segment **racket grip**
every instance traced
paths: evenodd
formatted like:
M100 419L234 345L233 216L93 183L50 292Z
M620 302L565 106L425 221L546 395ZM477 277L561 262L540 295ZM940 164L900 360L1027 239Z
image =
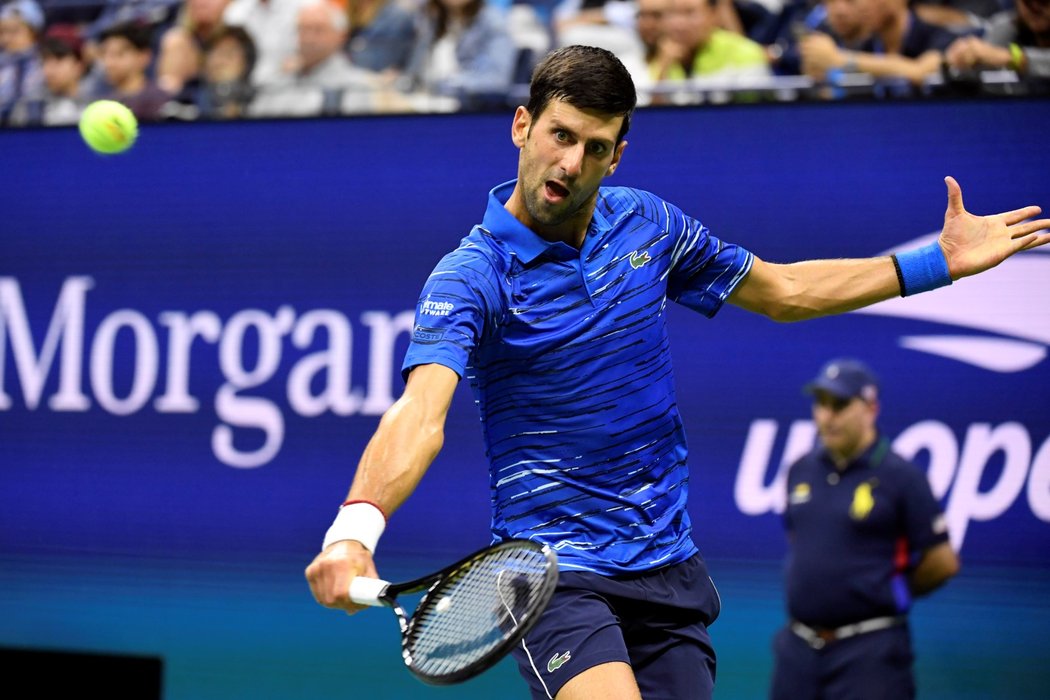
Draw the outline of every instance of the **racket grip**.
M381 606L386 604L379 598L386 590L390 583L380 579L358 576L356 576L351 582L349 589L349 595L352 602L360 605L377 606Z

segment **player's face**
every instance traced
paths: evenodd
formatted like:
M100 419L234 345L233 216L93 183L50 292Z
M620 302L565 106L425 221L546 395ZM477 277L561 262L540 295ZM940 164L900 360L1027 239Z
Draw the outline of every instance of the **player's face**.
M580 110L563 101L555 100L533 121L524 106L517 108L511 138L520 149L517 188L526 212L514 212L528 226L540 233L564 233L572 229L584 231L592 215L599 186L604 177L614 173L627 142L616 142L624 118L587 110Z
M816 391L812 406L812 413L821 441L827 450L837 457L843 459L849 459L858 455L875 437L875 421L877 414L877 402L858 397L850 399L842 399L823 391Z

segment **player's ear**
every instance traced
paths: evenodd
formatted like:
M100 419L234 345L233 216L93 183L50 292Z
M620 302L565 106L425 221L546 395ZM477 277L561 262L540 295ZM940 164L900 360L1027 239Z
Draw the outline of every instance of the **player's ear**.
M627 141L624 140L616 147L613 158L607 170L606 176L610 176L614 174L619 164L625 149L627 145Z
M531 125L531 116L525 106L517 106L512 124L512 140L515 146L519 148L523 148L528 136L528 132Z

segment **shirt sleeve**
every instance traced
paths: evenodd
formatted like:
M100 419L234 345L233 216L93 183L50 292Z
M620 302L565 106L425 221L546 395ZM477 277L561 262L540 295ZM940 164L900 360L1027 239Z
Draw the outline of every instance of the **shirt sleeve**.
M472 353L482 337L488 309L492 306L482 292L483 286L481 274L486 264L481 256L469 254L460 249L445 256L434 269L424 286L416 306L415 320L408 350L402 365L402 377L406 380L411 369L422 364L440 364L454 370L462 379Z
M916 467L907 464L907 477L903 497L904 511L903 516L908 540L912 554L917 555L931 547L947 541L949 537L945 518L941 506L933 495L928 481L924 473Z
M670 299L712 318L722 306L735 287L747 276L755 258L751 252L737 245L725 242L711 235L709 229L697 220L686 215L675 207L668 205L665 210L667 216L666 229L674 238L668 293Z

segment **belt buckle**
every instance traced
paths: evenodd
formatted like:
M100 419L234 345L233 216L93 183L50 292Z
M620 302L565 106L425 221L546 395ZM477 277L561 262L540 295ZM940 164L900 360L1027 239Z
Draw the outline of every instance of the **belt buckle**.
M824 648L828 643L836 640L836 636L834 630L814 628L808 626L802 623L796 621L792 624L792 628L796 635L800 637L813 649L818 651Z

